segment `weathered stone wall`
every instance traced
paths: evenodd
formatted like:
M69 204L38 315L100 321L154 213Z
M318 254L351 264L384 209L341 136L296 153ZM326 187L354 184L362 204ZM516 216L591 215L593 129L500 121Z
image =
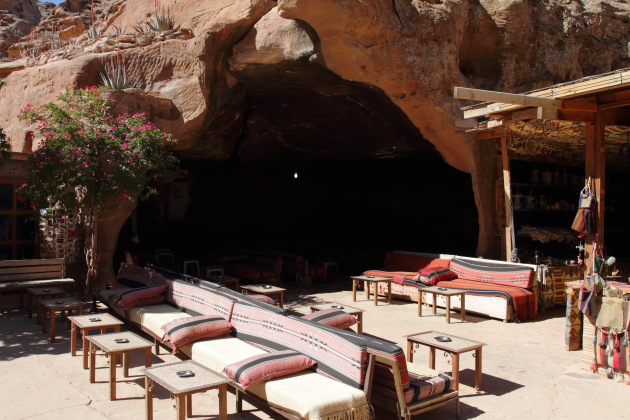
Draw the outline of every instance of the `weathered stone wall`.
M628 66L627 37L630 27L630 5L622 1L534 0L362 0L214 0L160 0L160 12L169 15L176 26L172 31L147 32L145 22L155 17L155 0L116 0L74 1L52 8L31 0L13 2L0 1L0 8L9 10L0 21L0 58L12 57L16 61L0 63L0 76L8 75L7 85L0 90L0 123L11 140L14 150L22 151L25 131L30 128L16 118L20 108L28 103L38 105L51 101L67 84L97 84L106 62L122 60L134 85L125 108L136 108L157 117L159 126L179 138L178 149L193 156L201 150L208 159L228 159L244 147L242 155L254 156L274 141L243 141L244 136L265 132L285 135L272 120L282 121L280 108L277 115L252 113L252 97L245 79L266 71L268 76L329 72L347 82L373 90L402 111L405 119L418 129L417 139L418 147L426 138L452 167L471 173L480 217L480 254L494 255L491 219L492 197L483 186L488 180L483 149L459 131L472 123L461 119L460 102L452 98L453 85L518 92ZM376 156L392 144L390 138L364 139L365 150ZM308 154L309 148L283 136L282 145ZM368 111L376 106L359 102L350 88L346 97ZM310 89L321 97L330 93L320 84ZM341 137L319 146L321 150L344 141ZM404 146L404 153L413 153L413 146ZM309 78L295 79L308 87ZM145 26L143 33L135 32L138 26ZM249 144L259 147L246 152ZM341 97L338 85L333 93Z

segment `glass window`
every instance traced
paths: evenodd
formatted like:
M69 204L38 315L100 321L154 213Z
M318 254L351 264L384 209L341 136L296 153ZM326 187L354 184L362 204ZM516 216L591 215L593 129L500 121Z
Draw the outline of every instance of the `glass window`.
M0 260L5 260L12 259L12 246L10 245L0 245Z
M17 215L16 218L17 223L16 226L16 239L19 241L30 240L34 240L35 236L35 220L33 215Z
M37 254L35 246L36 232L36 223L35 214L30 203L27 199L20 196L18 188L25 181L15 180L5 180L0 182L0 244L0 260L28 258L34 258Z
M12 241L12 233L13 216L9 215L0 215L0 241Z
M20 196L18 192L17 194L16 201L16 210L19 211L27 211L31 210L31 204L27 197Z
M5 183L0 183L0 211L13 211L13 184Z

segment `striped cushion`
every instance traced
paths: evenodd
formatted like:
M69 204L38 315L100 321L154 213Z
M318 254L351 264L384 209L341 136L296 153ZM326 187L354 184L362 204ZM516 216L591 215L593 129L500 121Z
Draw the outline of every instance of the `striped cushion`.
M235 300L223 294L205 287L201 287L177 280L170 282L166 295L166 300L171 304L187 312L204 315L217 315L229 320Z
M433 267L429 268L424 268L418 271L419 276L418 277L419 282L430 285L435 285L441 281L448 281L457 278L457 274L448 268L444 267Z
M410 404L416 401L422 401L450 390L453 379L448 375L440 373L434 376L428 376L414 377L409 386L403 389L404 400L406 404ZM396 392L394 386L383 383L374 382L374 392L382 394L392 399L396 399Z
M125 263L122 263L119 270L117 280L120 285L132 288L139 288L149 286L153 285L152 284L149 271L139 266L134 265Z
M273 299L269 297L264 295L248 294L243 294L236 291L227 287L222 286L218 290L219 292L230 297L235 300L241 302L245 302L251 305L259 307L267 310L277 314L284 314L286 311L283 309L278 307L276 303ZM254 298L257 296L264 296L268 299L263 300Z
M209 315L204 316L182 317L163 325L162 328L165 332L161 342L171 344L173 354L179 348L189 343L202 339L215 337L227 334L231 331L232 325L222 317Z
M293 350L286 350L282 351L275 351L260 355L253 356L227 366L224 371L227 376L237 381L245 389L254 384L270 380L275 377L285 376L294 373L307 369L314 365L315 361Z
M411 401L421 401L449 390L451 386L452 378L445 374L441 373L437 376L416 378L412 380L410 388L411 394Z
M153 271L151 272L150 273L150 279L151 285L168 285L168 282L166 278L161 274L157 272Z
M523 288L529 288L533 285L534 274L533 269L527 266L480 259L454 258L451 262L450 269L455 272L460 279L472 280L484 282L512 286Z
M364 333L360 335L356 334L356 341L362 341L365 346L368 353L374 354L394 361L398 364L401 384L403 388L409 387L410 381L410 376L407 367L405 355L403 349L395 343L369 334ZM376 370L374 378L374 384L381 383L393 386L394 378L392 369L377 362L376 365Z
M131 289L120 294L116 300L114 306L120 309L129 309L140 306L146 306L155 305L164 302L165 298L164 293L166 289L166 286L154 286Z
M314 321L326 325L342 329L346 329L358 322L355 317L339 309L334 308L330 308L302 316L302 318Z
M236 337L256 346L269 350L292 350L297 351L316 361L317 372L335 379L357 388L362 388L365 378L365 369L367 358L366 348L362 341L358 343L358 334L324 325L297 317L276 314L258 307L241 302L235 303L231 321L236 331Z

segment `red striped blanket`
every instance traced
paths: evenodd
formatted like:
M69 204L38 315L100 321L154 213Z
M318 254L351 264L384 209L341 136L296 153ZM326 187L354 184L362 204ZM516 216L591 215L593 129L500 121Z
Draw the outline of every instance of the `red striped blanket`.
M466 290L467 295L484 296L497 296L505 298L512 308L512 320L516 322L521 322L532 319L536 316L536 298L534 293L521 287L508 286L481 282L473 280L457 279L451 281L439 282L437 286Z
M394 271L372 270L368 270L361 274L364 275L370 275L378 277L385 277L390 278L391 276L393 282L399 284L415 285L416 281L415 280L418 275L418 272Z
M500 297L506 299L511 308L512 318L513 322L521 322L532 319L536 316L536 298L533 292L524 288L470 280L462 279L457 279L450 281L439 282L437 286L466 290L468 295L483 296L491 296ZM407 286L417 287L419 288L428 286L413 280L417 277L417 272L370 270L363 273L365 275L370 275L382 277L391 277L393 282Z

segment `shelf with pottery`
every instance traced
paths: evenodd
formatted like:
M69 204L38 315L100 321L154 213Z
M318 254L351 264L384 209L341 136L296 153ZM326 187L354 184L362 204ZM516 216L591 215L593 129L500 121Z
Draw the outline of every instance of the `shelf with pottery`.
M562 261L575 259L574 247L578 239L576 234L570 229L577 209L578 199L583 182L583 176L579 169L549 164L534 164L530 162L514 161L512 167L512 207L517 251L521 261L534 263L536 254L543 255L552 261ZM552 287L555 301L557 291Z
M577 210L568 209L570 210L552 209L514 209L515 212L521 212L542 213L559 213L557 214L566 213L573 213Z
M556 190L573 192L576 194L578 194L583 186L577 185L550 184L542 184L522 183L514 182L511 184L513 188L535 189Z

